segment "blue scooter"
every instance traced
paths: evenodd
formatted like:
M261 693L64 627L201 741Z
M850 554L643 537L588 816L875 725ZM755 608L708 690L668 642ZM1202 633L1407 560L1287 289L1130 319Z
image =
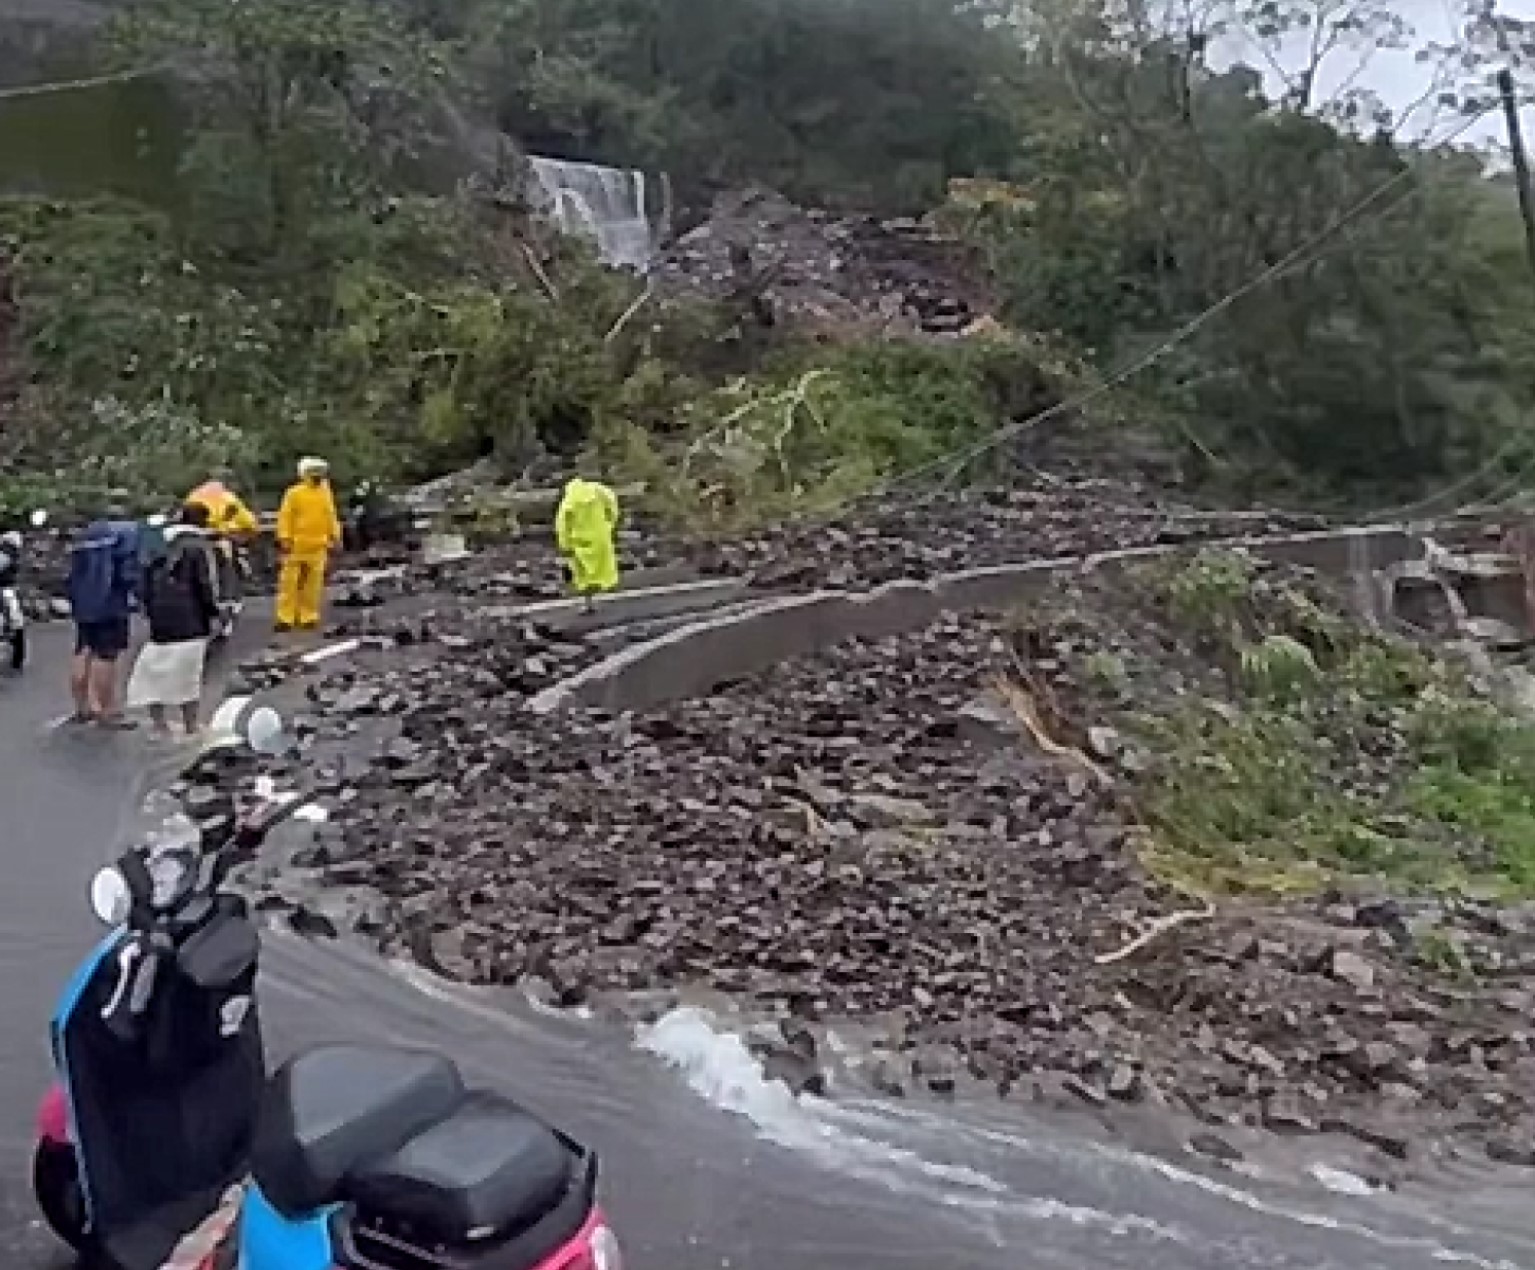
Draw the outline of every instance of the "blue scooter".
M291 795L264 798L250 815L214 817L177 839L135 845L95 877L92 906L111 931L80 967L63 994L50 1032L58 1082L41 1104L34 1164L34 1191L48 1224L91 1267L103 1270L621 1270L618 1244L598 1204L596 1155L507 1098L466 1088L457 1067L441 1055L404 1049L335 1045L308 1050L266 1076L256 994L260 936L244 902L224 885L229 866L303 802ZM254 731L274 733L258 709Z

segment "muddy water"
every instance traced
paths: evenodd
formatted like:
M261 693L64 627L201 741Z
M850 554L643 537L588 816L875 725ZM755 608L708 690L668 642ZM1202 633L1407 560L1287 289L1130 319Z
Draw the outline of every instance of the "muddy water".
M279 1048L324 1037L440 1047L452 1053L472 1080L495 1085L543 1110L597 1146L604 1158L611 1206L637 1266L824 1270L831 1265L983 1267L1001 1264L1064 1268L1354 1270L1461 1265L1484 1268L1535 1265L1535 1228L1520 1214L1518 1186L1488 1175L1475 1179L1479 1213L1441 1211L1426 1187L1370 1197L1333 1193L1319 1184L1200 1172L1085 1133L1079 1120L1036 1118L1003 1103L944 1109L860 1099L800 1103L763 1078L737 1039L703 1013L680 1010L637 1037L615 1026L536 1012L509 995L462 990L337 944L315 945L276 931L268 938L264 1006Z

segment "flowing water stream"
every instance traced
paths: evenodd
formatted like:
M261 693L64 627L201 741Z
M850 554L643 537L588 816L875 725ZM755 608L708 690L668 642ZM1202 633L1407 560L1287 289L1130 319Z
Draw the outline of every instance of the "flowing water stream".
M1517 1191L1490 1176L1480 1180L1474 1207L1450 1213L1422 1187L1367 1197L1348 1184L1299 1186L1273 1177L1209 1173L1194 1165L1135 1152L1074 1120L1037 1116L1017 1104L985 1103L944 1108L845 1095L833 1101L795 1100L782 1085L767 1081L736 1035L704 1011L684 1007L634 1036L619 1026L536 1010L511 993L464 989L337 944L317 945L275 932L267 941L264 1006L280 1044L365 1037L448 1049L474 1080L490 1082L542 1109L597 1146L604 1158L612 1207L637 1267L825 1270L829 1267L1058 1267L1079 1270L1411 1270L1448 1266L1509 1270L1535 1265L1535 1235L1522 1220Z
M644 271L648 266L656 244L656 232L647 203L647 181L644 172L531 155L528 160L538 196L553 221L565 232L594 240L601 260L610 265Z

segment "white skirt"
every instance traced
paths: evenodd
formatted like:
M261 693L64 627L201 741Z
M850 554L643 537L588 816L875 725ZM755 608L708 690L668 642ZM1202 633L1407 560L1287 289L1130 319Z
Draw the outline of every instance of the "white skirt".
M146 643L140 651L129 680L127 691L128 708L140 708L151 705L176 706L197 702L201 699L207 640L196 639L174 643Z

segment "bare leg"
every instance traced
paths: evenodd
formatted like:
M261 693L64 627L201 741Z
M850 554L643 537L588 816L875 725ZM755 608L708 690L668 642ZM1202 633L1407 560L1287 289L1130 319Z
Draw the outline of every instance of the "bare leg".
M115 659L109 660L93 657L90 669L90 694L96 717L103 722L114 723L122 719L118 693L117 663Z
M79 720L85 720L91 717L93 712L90 687L92 663L92 658L88 652L81 652L74 655L71 663L70 678L70 686L74 704L75 718Z
M188 736L197 736L200 732L199 703L194 701L183 704L181 708L183 724Z

